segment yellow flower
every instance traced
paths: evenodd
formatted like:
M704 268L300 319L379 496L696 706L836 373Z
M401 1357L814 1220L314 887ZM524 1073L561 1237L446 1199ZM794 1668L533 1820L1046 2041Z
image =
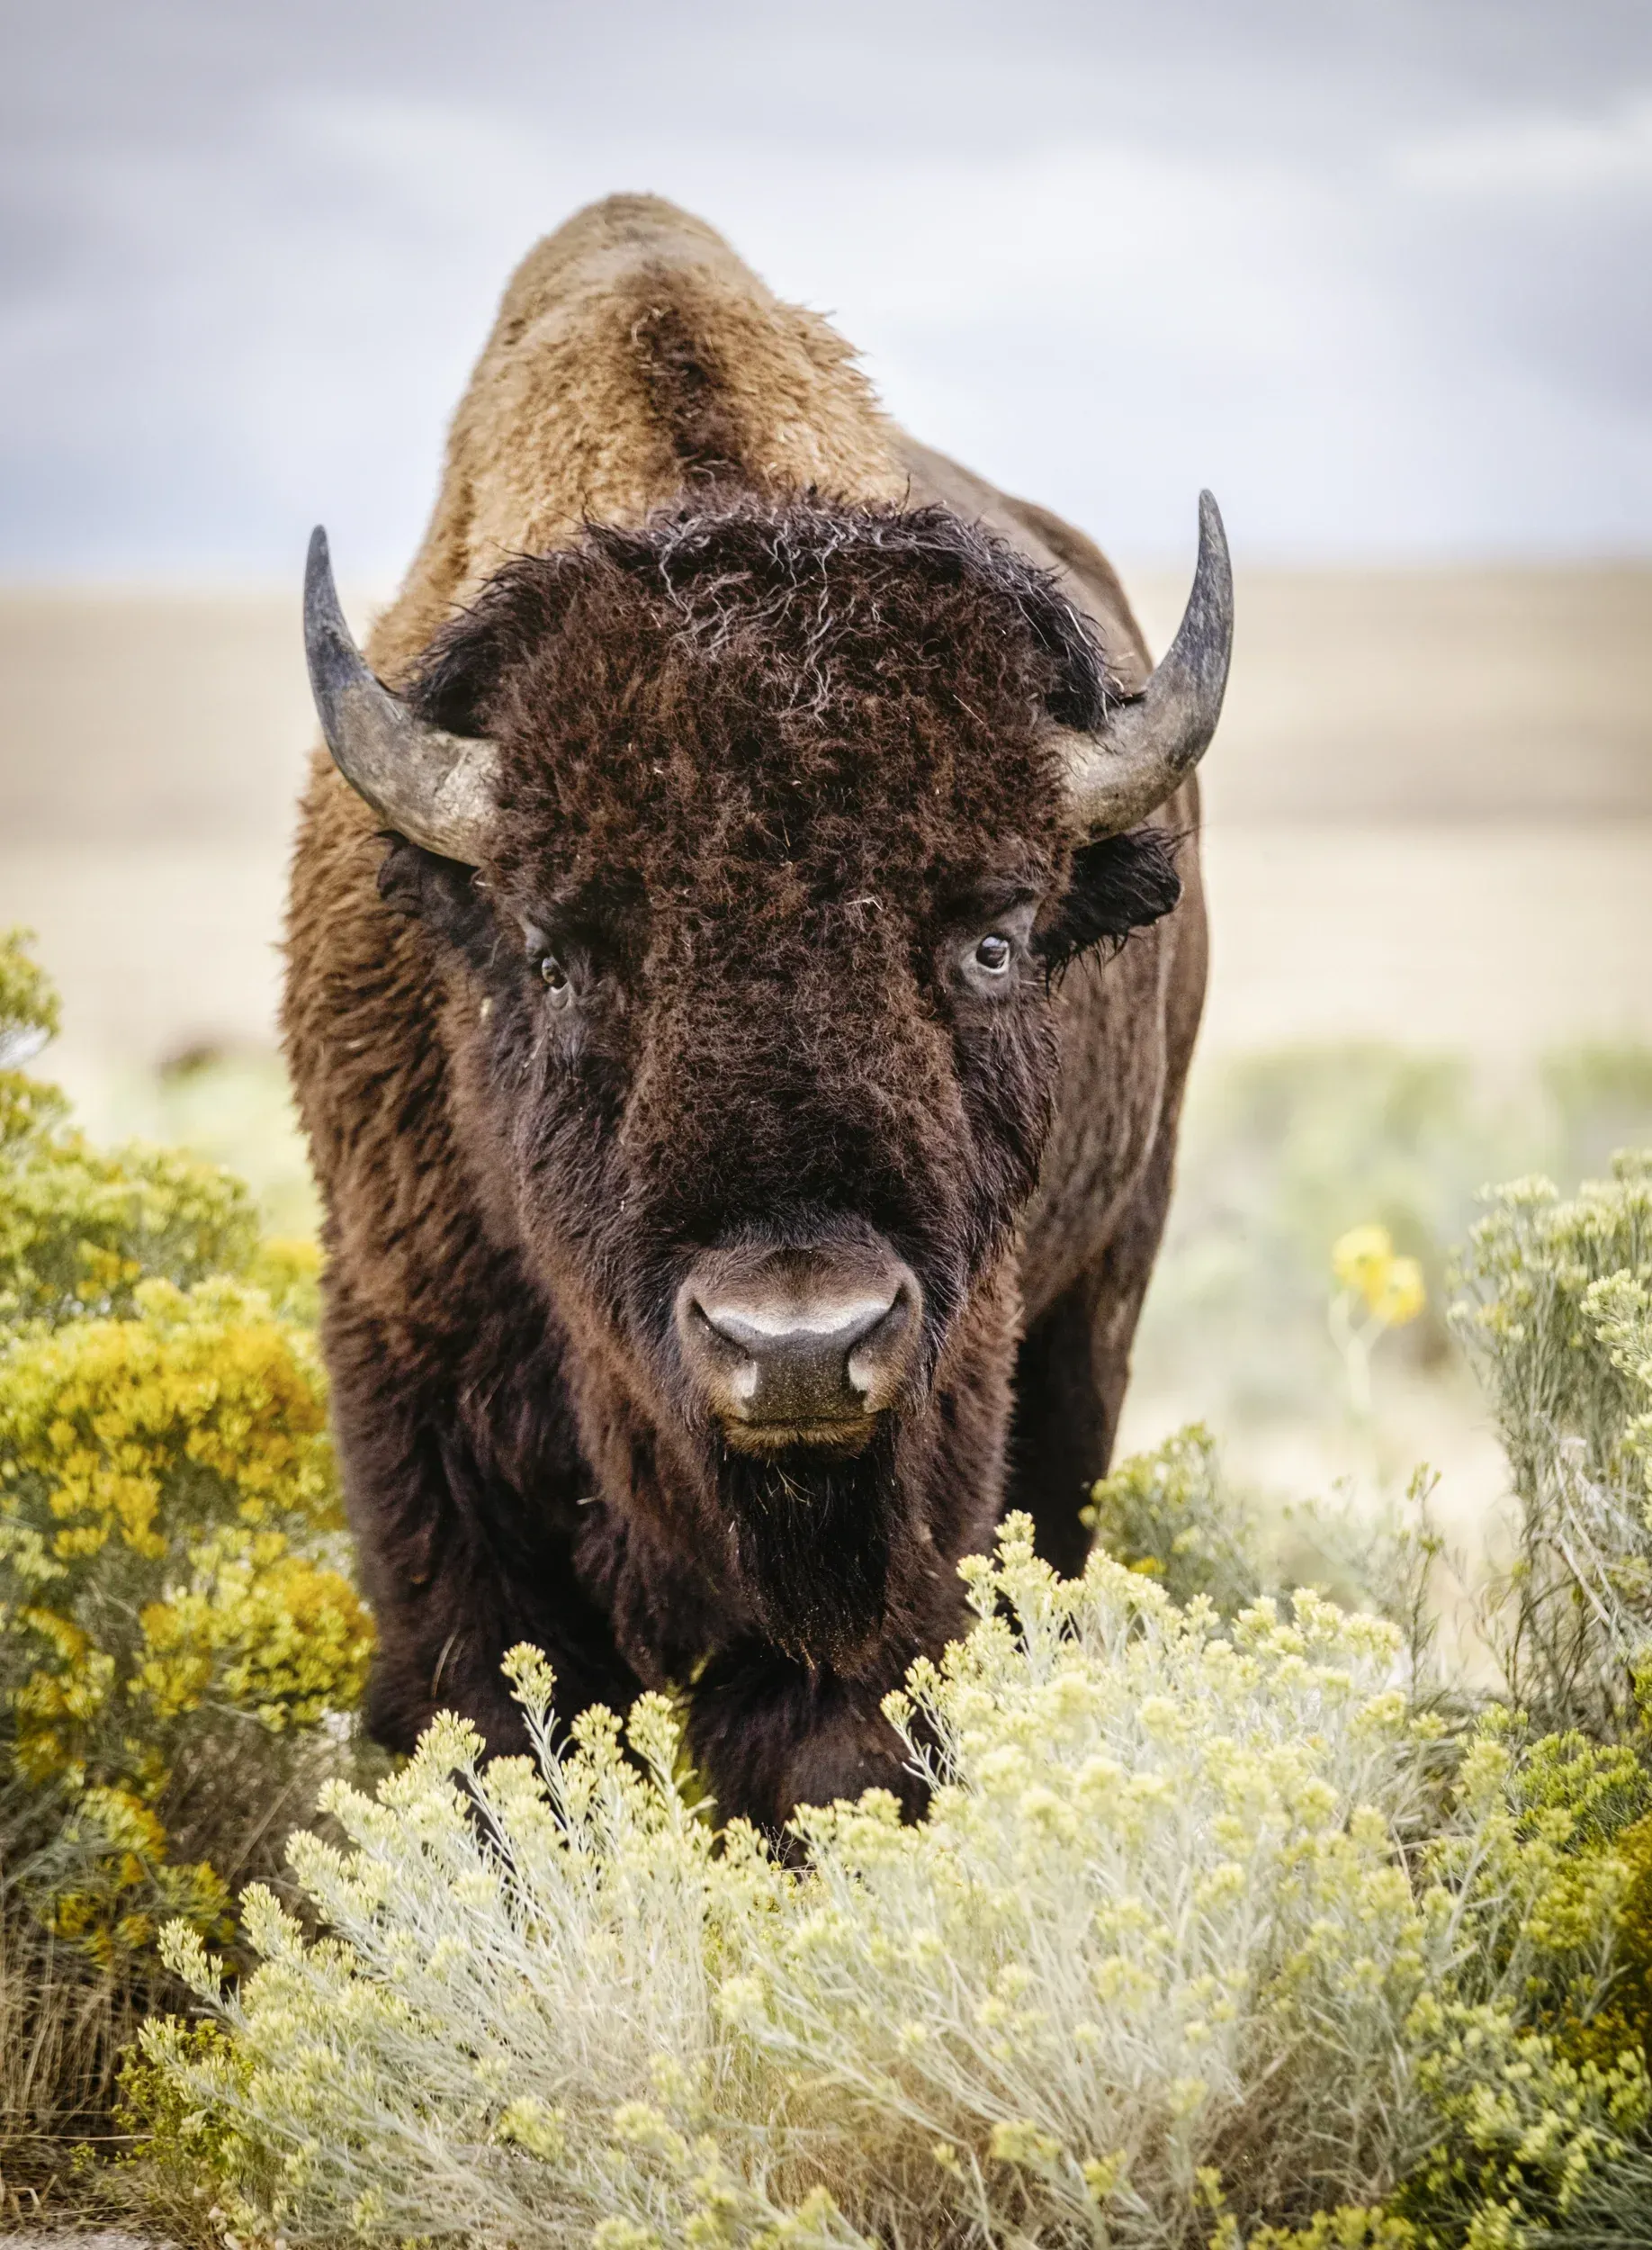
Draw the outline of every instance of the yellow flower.
M1345 1290L1361 1298L1372 1318L1384 1327L1404 1326L1419 1316L1426 1302L1426 1290L1421 1266L1414 1257L1396 1256L1388 1228L1369 1223L1346 1231L1333 1246L1332 1264L1334 1276Z
M1373 1312L1387 1328L1407 1325L1421 1313L1426 1302L1426 1291L1420 1264L1414 1257L1403 1256L1391 1260L1382 1288L1375 1298L1369 1299Z

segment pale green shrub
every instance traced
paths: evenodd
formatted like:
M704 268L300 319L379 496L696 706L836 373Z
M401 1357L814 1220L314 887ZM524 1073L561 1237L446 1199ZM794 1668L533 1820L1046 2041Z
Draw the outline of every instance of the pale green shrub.
M1639 1742L1549 1733L1501 1708L1460 1734L1414 1701L1425 1527L1391 1572L1406 1634L1307 1595L1243 1606L1258 1569L1206 1432L1190 1429L1096 1488L1097 1554L1070 1586L1035 1562L1024 1518L1007 1524L996 1562L966 1564L976 1625L888 1706L935 1794L927 1819L905 1829L884 1796L799 1814L804 1871L779 1867L742 1827L719 1837L682 1764L669 1705L644 1697L627 1724L592 1712L561 1745L548 1734L549 1674L530 1650L511 1660L537 1754L480 1769L475 1735L445 1719L374 1800L338 1786L328 1797L348 1849L296 1835L290 1859L325 1937L314 1941L266 1890L246 1894L246 1929L264 1965L229 1988L197 1930L174 1925L169 1958L209 2009L209 2029L151 2025L132 2088L173 2167L198 2166L242 2244L443 2238L643 2250L658 2244L1115 2245L1138 2250L1473 2250L1630 2241L1652 2202L1652 1786ZM1566 1548L1583 1491L1608 1494L1627 1526L1569 1688L1607 1730L1630 1725L1637 1681L1634 1563L1648 1536L1646 1171L1630 1162L1567 1207L1549 1191L1504 1190L1468 1252L1467 1328L1511 1444L1529 1553Z
M1618 1156L1610 1180L1588 1182L1568 1201L1542 1178L1497 1189L1461 1260L1465 1295L1455 1314L1457 1328L1483 1381L1507 1456L1519 1514L1514 1562L1488 1603L1488 1635L1498 1652L1512 1699L1542 1725L1612 1734L1639 1723L1638 1679L1652 1657L1652 1349L1648 1348L1648 1290L1652 1282L1652 1154Z
M530 1651L512 1660L539 1753L479 1769L475 1736L444 1720L374 1801L337 1786L328 1800L352 1849L293 1838L292 1866L331 1935L311 1944L266 1892L244 1901L263 1966L230 1992L193 1930L175 1929L170 1958L229 2031L217 2046L154 2024L143 2047L175 2110L211 2136L238 2235L292 2242L453 2235L518 2244L796 2241L1190 2244L1217 2222L1307 2221L1317 2208L1379 2199L1419 2164L1439 2131L1420 2066L1450 2056L1459 2026L1412 2029L1420 2003L1450 1979L1462 1943L1462 1912L1444 1886L1414 1894L1392 1840L1409 1802L1406 1706L1390 1684L1397 1636L1306 1597L1288 1621L1264 1605L1224 1637L1208 1604L1180 1611L1157 1587L1100 1555L1070 1585L1033 1560L1026 1519L1010 1520L995 1562L968 1566L977 1624L939 1667L920 1663L892 1710L937 1792L927 1821L904 1829L887 1797L801 1814L808 1870L788 1872L738 1826L722 1840L679 1788L669 1708L646 1697L631 1718L632 1764L607 1714L589 1714L563 1749L546 1733L547 1674Z
M1103 1550L1135 1571L1153 1579L1180 1605L1206 1596L1220 1614L1229 1616L1256 1599L1264 1588L1252 1531L1238 1497L1220 1474L1216 1440L1203 1424L1190 1424L1148 1452L1131 1456L1095 1486L1080 1518Z
M1226 1473L1217 1443L1205 1426L1196 1422L1172 1433L1157 1446L1127 1458L1095 1486L1081 1516L1097 1545L1135 1572L1151 1579L1183 1606L1202 1595L1226 1619L1268 1593L1279 1598L1310 1576L1316 1590L1346 1608L1369 1611L1400 1628L1404 1678L1414 1703L1463 1711L1462 1691L1441 1678L1435 1653L1438 1617L1433 1588L1436 1563L1447 1549L1431 1510L1437 1478L1424 1466L1414 1472L1402 1500L1391 1500L1376 1515L1341 1498L1331 1502L1311 1501L1286 1509L1266 1542L1259 1536L1251 1498Z
M1627 1750L1523 1739L1496 1717L1470 1743L1457 1817L1408 1870L1395 1838L1410 1808L1408 1726L1387 1678L1393 1634L1306 1599L1294 1621L1252 1610L1230 1641L1108 1559L1065 1586L1036 1563L1024 1519L972 1574L975 1631L891 1706L938 1792L929 1821L905 1829L884 1796L801 1814L808 1871L782 1868L742 1827L721 1840L681 1787L669 1706L644 1697L628 1729L592 1713L561 1749L547 1735L548 1672L531 1650L511 1658L538 1754L479 1769L475 1735L444 1719L375 1799L333 1790L348 1850L295 1837L292 1863L330 1935L312 1943L265 1891L244 1902L264 1966L232 1992L195 1935L178 1926L170 1956L222 2029L148 2026L133 2088L175 2171L193 2162L239 2245L406 2239L599 2246L822 2244L1217 2246L1217 2250L1459 2249L1630 2241L1652 2191L1645 2029L1609 2012L1615 1922L1652 1871L1648 1779Z

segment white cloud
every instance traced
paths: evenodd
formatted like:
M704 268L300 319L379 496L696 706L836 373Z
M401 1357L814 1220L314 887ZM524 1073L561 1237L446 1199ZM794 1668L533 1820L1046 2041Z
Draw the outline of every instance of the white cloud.
M142 569L148 556L217 568L285 568L322 510L356 567L389 574L407 554L435 483L443 429L510 269L534 239L589 198L624 187L668 194L718 225L777 290L828 311L916 433L1075 517L1123 553L1184 551L1198 483L1215 485L1248 550L1301 555L1652 544L1652 405L1640 375L1652 110L1645 67L1618 72L1621 98L1551 112L1535 71L1498 118L1483 94L1366 81L1351 54L1331 66L1298 44L1232 58L1210 46L1172 56L998 32L933 50L896 0L887 0L896 39L874 81L839 32L705 36L678 13L647 7L647 69L610 20L553 69L496 59L352 69L291 45L291 68L260 86L240 64L220 92L158 115L140 93L0 157L23 256L0 322L0 463L14 498L0 548L14 567Z
M1579 196L1652 186L1652 94L1636 94L1594 116L1529 113L1413 142L1395 151L1394 174L1408 185L1460 195L1495 197L1510 195Z

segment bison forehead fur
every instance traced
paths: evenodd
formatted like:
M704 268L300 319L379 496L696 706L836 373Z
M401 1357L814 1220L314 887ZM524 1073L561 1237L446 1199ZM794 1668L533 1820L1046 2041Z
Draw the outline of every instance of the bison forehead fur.
M1157 1238L1203 968L1190 793L1154 828L1075 849L1065 833L1053 730L1094 728L1111 694L1140 679L1139 648L1106 564L1063 526L979 488L982 524L958 503L960 472L916 450L911 505L888 499L889 473L830 495L752 467L781 448L707 342L768 315L752 278L692 230L689 278L629 279L633 296L682 299L671 316L596 322L643 353L656 330L670 341L669 382L650 364L638 414L721 400L718 445L628 522L597 522L471 581L470 602L399 660L405 693L424 719L497 744L497 814L474 870L383 834L330 774L314 786L295 865L287 1040L325 1198L330 1257L326 1332L346 1487L382 1641L372 1724L400 1748L442 1704L466 1710L497 1749L521 1740L498 1662L522 1638L552 1655L562 1715L672 1680L688 1694L691 1741L723 1807L778 1828L795 1804L881 1781L917 1801L878 1704L916 1653L938 1651L962 1620L956 1561L984 1545L1007 1499L1032 1508L1051 1559L1073 1562L1083 1480L1105 1468L1134 1325ZM715 1298L759 1265L804 1341L840 1318L838 1418L816 1427L815 1374L783 1368L774 1416L747 1425L729 1384L768 1382L764 1303ZM804 321L802 353L866 460L887 458L888 428ZM835 1274L836 1297L795 1308L804 1269ZM1001 932L990 991L968 967L983 932ZM1125 660L1116 684L1092 621L1105 611Z
M507 564L426 655L417 686L426 712L457 732L490 733L507 744L500 868L534 880L523 858L556 846L565 890L632 881L642 904L693 883L700 908L749 903L737 887L743 870L786 866L823 896L875 869L936 882L1025 843L1047 876L1061 834L1059 796L1043 741L1050 721L1093 726L1104 706L1104 663L1091 631L1046 577L1000 542L938 508L915 511L742 501L714 514L672 510L636 530L592 526L574 547Z

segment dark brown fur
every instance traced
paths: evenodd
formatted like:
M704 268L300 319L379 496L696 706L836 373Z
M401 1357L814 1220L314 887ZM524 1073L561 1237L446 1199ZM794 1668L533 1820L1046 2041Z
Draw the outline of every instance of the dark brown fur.
M1164 831L1073 850L1064 832L1050 726L1093 724L1109 684L1141 674L1134 628L1110 634L1110 575L1028 510L929 505L915 450L904 504L853 464L828 497L776 469L726 342L746 315L738 288L713 318L697 248L686 282L644 260L604 284L643 309L619 331L658 454L658 501L494 568L425 645L406 685L431 718L501 744L500 820L487 865L474 873L378 834L333 776L318 775L295 866L288 1045L328 1205L328 1348L346 1483L382 1640L372 1723L399 1748L444 1704L468 1712L498 1749L521 1740L498 1663L519 1638L550 1653L563 1714L671 1681L688 1689L692 1741L723 1808L778 1827L794 1804L883 1781L914 1801L878 1704L917 1652L936 1652L962 1621L956 1561L985 1544L1008 1496L1034 1508L1046 1550L1071 1564L1083 1481L1105 1467L1133 1328L1167 1198L1174 1120L1203 978L1198 892L1181 906ZM904 1396L862 1453L733 1454L685 1382L670 1310L690 1258L728 1242L850 1243L890 1244L922 1282L922 1345ZM1006 994L985 1001L960 977L961 950L1018 897L1037 904L1031 948ZM888 438L870 403L840 387L834 408L871 461ZM551 952L573 979L570 1004L552 1009L538 968Z

